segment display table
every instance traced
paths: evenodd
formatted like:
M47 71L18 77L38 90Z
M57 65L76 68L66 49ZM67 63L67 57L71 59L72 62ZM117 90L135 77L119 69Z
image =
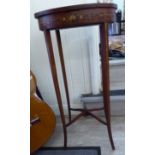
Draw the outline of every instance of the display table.
M35 16L38 20L40 30L44 32L45 39L49 58L51 69L53 80L57 98L59 108L63 127L64 137L64 147L67 147L67 127L69 126L81 117L86 115L90 115L100 122L107 126L108 133L112 149L115 149L114 143L113 141L111 129L110 108L109 85L109 64L108 29L108 23L114 22L116 20L115 13L117 7L115 4L99 3L95 3L91 4L77 5L47 10L36 13ZM100 50L102 69L103 101L105 102L101 108L87 109L77 109L71 107L69 95L68 85L65 66L63 54L62 45L60 34L60 29L77 27L82 26L90 26L93 25L99 25L100 33ZM62 100L59 85L56 67L53 50L52 42L50 32L51 30L55 30L57 39L60 59L62 70L65 89L68 107L69 117L69 121L70 122L66 123L64 113ZM99 111L97 110L102 110L105 114L106 121L102 120L91 112L95 111ZM71 111L78 111L80 112L76 117L72 118Z

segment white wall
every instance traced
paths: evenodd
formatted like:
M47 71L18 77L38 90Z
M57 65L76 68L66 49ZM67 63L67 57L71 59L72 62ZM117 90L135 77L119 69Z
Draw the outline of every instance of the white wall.
M119 9L123 11L124 4L123 4L125 0L113 0L113 3L116 3L118 8Z

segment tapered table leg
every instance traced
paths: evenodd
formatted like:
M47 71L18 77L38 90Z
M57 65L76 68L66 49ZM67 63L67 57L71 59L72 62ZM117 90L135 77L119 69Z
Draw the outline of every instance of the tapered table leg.
M57 74L55 61L54 56L53 50L51 37L50 33L51 32L47 30L45 31L44 32L44 33L46 44L47 49L48 53L49 60L50 64L51 71L52 73L53 81L54 85L57 98L59 108L61 117L62 125L63 125L64 139L64 147L67 147L67 131L66 126L64 113L63 108L61 96L60 90L58 82L58 78Z
M68 85L66 72L64 58L62 44L60 33L60 31L58 30L56 30L56 35L58 46L59 55L61 64L62 71L63 75L63 79L64 83L66 96L67 100L67 104L68 106L67 105L68 108L69 122L71 122L71 108L69 94Z
M107 128L110 141L113 151L115 148L112 136L111 125L111 120L110 116L111 118L110 109L110 101L109 84L109 52L108 35L108 24L106 23L104 23L100 25L100 33L101 49L100 53L101 55L102 72L102 78L103 94L104 108L107 125Z

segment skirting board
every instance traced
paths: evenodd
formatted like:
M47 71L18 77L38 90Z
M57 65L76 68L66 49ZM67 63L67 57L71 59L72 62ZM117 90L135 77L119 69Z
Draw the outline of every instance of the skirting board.
M111 113L112 116L124 116L125 114L125 90L114 90L116 91L111 91L110 94L111 94L110 97ZM101 94L96 95L86 94L84 96L83 94L81 98L81 102L82 102L84 107L87 108L101 107L103 102L103 98ZM100 111L98 112L97 113L97 114L101 115L105 115L104 114L102 111Z

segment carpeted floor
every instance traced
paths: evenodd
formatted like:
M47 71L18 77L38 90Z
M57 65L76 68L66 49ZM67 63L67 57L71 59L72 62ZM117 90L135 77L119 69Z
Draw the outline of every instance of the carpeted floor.
M68 146L100 146L102 155L124 155L125 153L125 118L123 117L112 117L112 126L113 136L115 144L116 149L114 152L111 148L110 143L108 137L107 130L106 126L104 126L97 121L90 117L84 117L86 118L82 118L79 120L74 124L68 128ZM59 116L57 119L57 126L54 134L45 145L46 146L51 146L55 147L59 146L62 147L63 145L63 134L61 125Z

